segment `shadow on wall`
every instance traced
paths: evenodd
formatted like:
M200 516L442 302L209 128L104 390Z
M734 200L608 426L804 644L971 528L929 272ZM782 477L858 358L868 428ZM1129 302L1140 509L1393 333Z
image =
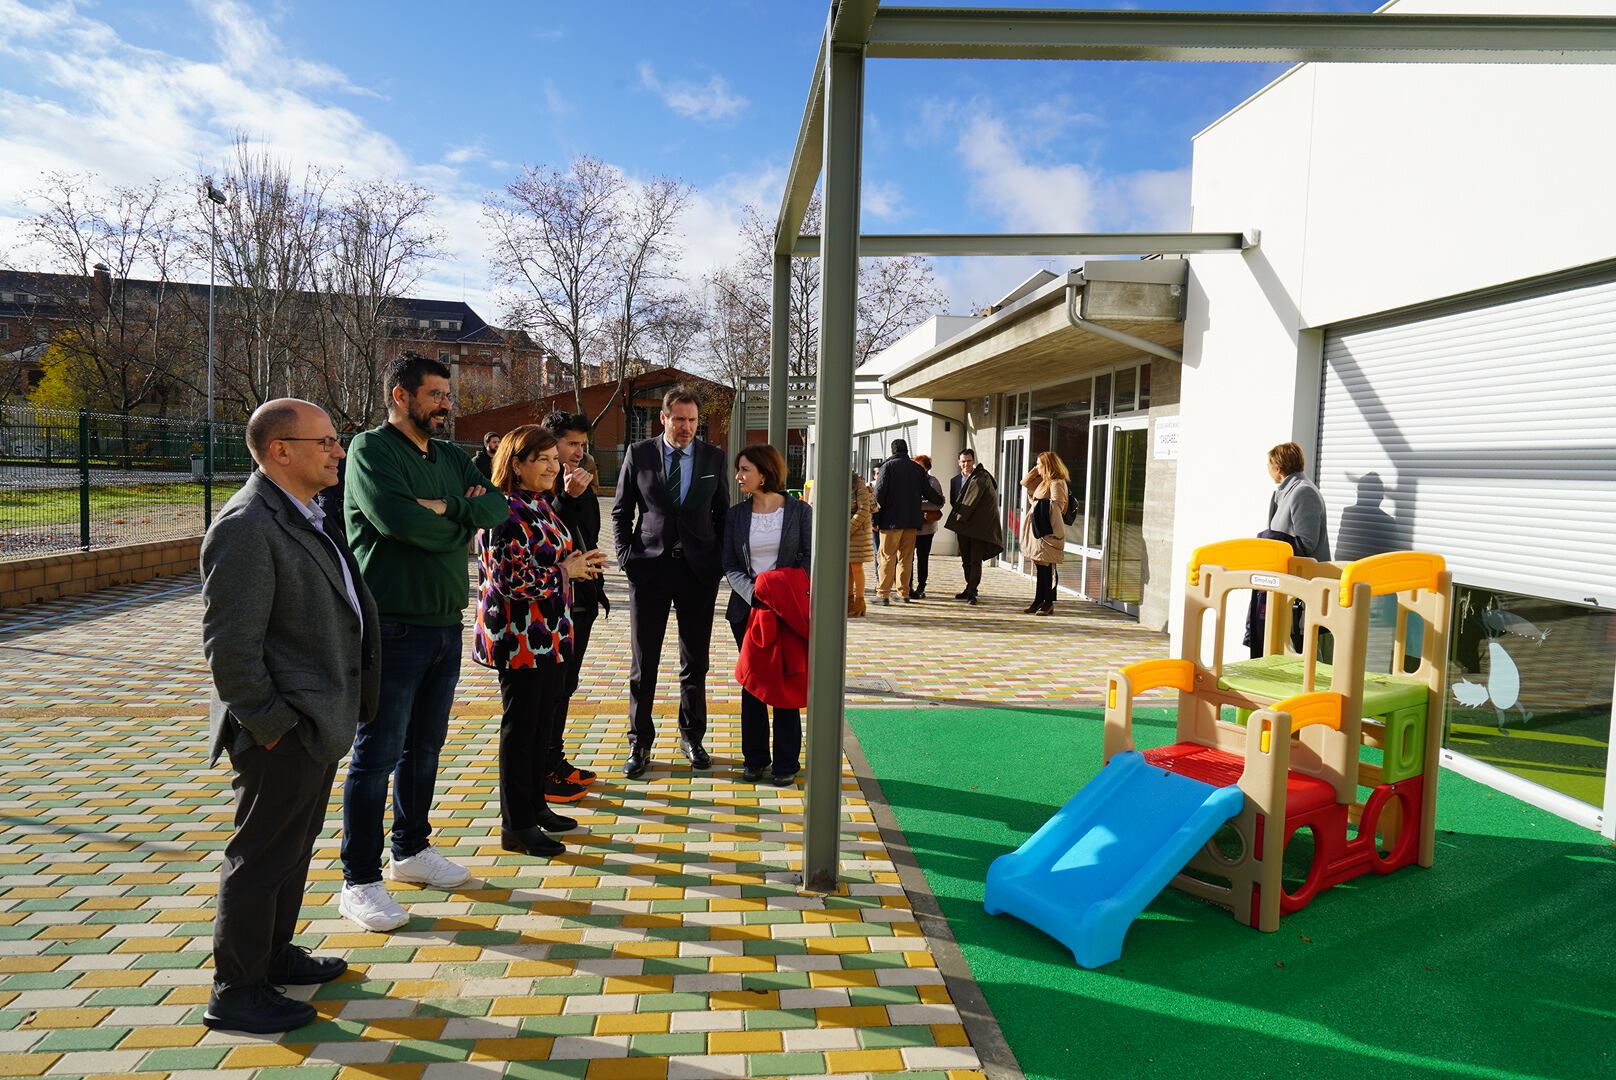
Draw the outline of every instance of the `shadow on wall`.
M1385 484L1379 472L1370 472L1359 477L1348 477L1356 486L1356 498L1354 503L1342 509L1332 551L1338 560L1349 561L1390 551L1407 550L1412 542L1412 527L1400 521L1384 508L1387 495ZM1401 505L1414 506L1413 492L1409 491L1406 496L1400 496Z

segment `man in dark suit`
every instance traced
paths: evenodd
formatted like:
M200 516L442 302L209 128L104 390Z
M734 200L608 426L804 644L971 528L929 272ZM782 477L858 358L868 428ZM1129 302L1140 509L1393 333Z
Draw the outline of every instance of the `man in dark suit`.
M215 984L202 1022L208 1027L265 1034L290 1030L314 1020L315 1009L283 995L275 986L323 983L342 975L347 965L341 958L316 957L292 943L315 841L319 835L338 762L352 745L357 726L376 711L379 678L376 607L335 519L327 519L313 497L334 482L344 451L328 416L305 400L281 399L260 405L247 424L246 440L258 468L209 529L200 552L203 578L203 644L212 679L210 764L228 752L237 800L234 834L226 846L221 871L214 936Z
M966 588L954 598L976 605L983 563L997 557L1004 549L1003 523L999 513L997 489L990 472L978 463L974 451L967 447L958 457L959 474L951 479L950 496L951 512L944 526L957 535Z
M924 468L910 458L906 440L896 439L891 442L892 455L881 465L875 487L877 510L874 524L880 530L878 592L881 604L890 606L895 582L905 603L911 600L914 550L919 528L923 522L923 503L938 505Z
M724 451L696 438L700 407L693 390L678 385L665 394L661 413L662 435L630 445L624 459L613 508L617 560L628 578L632 656L630 680L630 752L624 774L632 779L645 773L655 733L652 712L660 659L670 608L677 614L681 665L679 722L681 749L695 769L709 769L711 760L703 745L706 728L705 678L708 670L714 607L722 571L720 542L729 499Z

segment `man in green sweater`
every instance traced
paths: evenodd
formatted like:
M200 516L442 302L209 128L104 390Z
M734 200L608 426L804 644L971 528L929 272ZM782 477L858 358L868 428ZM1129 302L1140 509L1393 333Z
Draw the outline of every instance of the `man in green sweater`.
M430 816L438 765L460 669L463 630L461 619L469 597L467 550L475 531L503 522L510 512L504 494L484 488L486 480L466 453L451 442L431 437L442 432L450 411L450 370L440 362L407 351L389 365L384 385L390 401L387 423L356 436L349 447L344 506L346 535L379 611L381 689L376 717L359 725L344 789L342 857L345 882L338 907L344 915L370 931L388 931L404 925L409 917L381 881L382 828L390 776L394 785L390 879L449 889L464 882L470 874L430 846Z

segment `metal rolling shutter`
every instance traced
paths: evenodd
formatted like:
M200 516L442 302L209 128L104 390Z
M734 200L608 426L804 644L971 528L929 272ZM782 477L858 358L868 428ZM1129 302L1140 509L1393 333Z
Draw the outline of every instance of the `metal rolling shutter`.
M1330 329L1324 339L1324 370L1316 476L1327 504L1336 559L1349 559L1384 550L1419 548L1443 553L1461 583L1616 608L1616 273L1607 267L1597 276L1562 278L1530 288Z

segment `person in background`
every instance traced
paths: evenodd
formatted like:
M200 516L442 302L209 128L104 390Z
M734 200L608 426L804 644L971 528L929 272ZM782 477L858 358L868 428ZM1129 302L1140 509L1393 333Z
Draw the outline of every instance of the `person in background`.
M524 425L506 435L494 457L494 478L511 508L506 521L478 533L479 595L473 632L474 661L497 671L503 710L499 739L499 781L502 849L540 857L554 857L565 847L547 834L575 829L576 820L555 813L548 805L547 788L558 769L553 729L565 712L569 658L575 642L571 603L575 590L592 582L605 566L604 552L581 549L554 508L561 469L557 440L547 427Z
M492 479L493 459L501 440L500 433L490 431L485 434L483 440L483 448L474 454L472 460L477 469L487 478Z
M357 726L374 716L378 694L377 610L335 518L328 522L313 496L334 481L344 453L327 413L307 401L280 398L258 406L246 424L246 442L258 469L220 511L202 542L202 642L212 682L210 766L227 752L236 796L235 829L224 849L216 904L213 987L201 1021L206 1027L263 1034L292 1030L316 1019L314 1007L286 996L279 987L329 982L348 969L342 958L314 956L293 941L315 842L319 836L338 763L351 746Z
M915 544L915 586L908 594L910 599L918 600L925 599L925 591L929 573L929 559L934 538L943 515L942 509L944 498L940 482L931 472L932 462L929 455L919 454L913 460L925 470L926 478L935 500L935 505L928 503L922 508L922 524L917 532Z
M767 570L790 568L810 569L812 512L809 506L785 493L786 463L778 450L766 443L744 447L735 460L741 500L729 508L724 530L723 568L732 591L726 613L738 646L742 645L754 599L753 582ZM774 786L791 785L799 770L802 738L800 709L774 708L772 754L770 747L769 706L742 688L741 718L744 780L757 781L769 770Z
M998 492L993 478L986 468L979 463L973 450L966 448L958 457L959 474L951 480L951 511L944 526L957 534L966 588L954 598L975 605L978 601L978 591L983 563L996 558L1004 549L1003 523L999 511Z
M389 364L384 385L390 406L385 424L355 436L350 445L345 496L346 534L380 613L381 692L376 717L359 725L344 787L341 857L345 883L338 902L341 913L365 929L384 932L406 924L408 916L382 883L383 824L390 778L393 785L390 878L440 889L454 888L470 876L466 869L448 860L432 846L429 816L461 663L464 609L469 599L467 550L477 530L498 524L510 514L504 495L485 489L486 480L458 444L438 438L451 413L450 368L435 360L408 351Z
M1022 551L1035 562L1037 580L1035 598L1025 613L1037 615L1052 615L1056 596L1057 567L1065 560L1065 526L1063 517L1067 504L1070 476L1067 467L1054 451L1046 450L1039 454L1035 465L1021 481L1027 493L1033 510L1026 516L1022 538Z
M1282 540L1289 544L1296 555L1323 562L1331 559L1325 503L1317 487L1306 474L1305 456L1300 444L1286 441L1273 447L1267 453L1268 474L1277 487L1270 499L1266 528L1258 535L1262 538ZM1245 641L1253 658L1264 656L1267 592L1254 589L1248 611ZM1302 651L1304 614L1301 601L1294 601L1292 610L1291 642L1296 651Z
M601 575L572 582L571 613L574 642L566 663L565 693L558 699L557 713L549 734L551 742L547 752L555 763L553 775L548 778L546 793L551 802L573 802L583 797L586 786L596 778L595 772L574 766L565 756L565 730L570 699L579 685L581 670L596 618L610 609ZM594 475L585 465L590 427L586 416L556 410L543 423L556 440L560 463L557 495L551 505L565 523L578 550L588 552L597 549L601 522L599 501L594 492Z
M894 439L891 444L892 455L881 464L876 485L876 524L880 531L878 594L882 605L891 605L894 588L906 603L912 598L914 544L923 518L923 504L941 500L940 494L934 496L923 469L910 458L906 440Z
M852 485L849 548L849 582L848 617L864 617L867 612L865 592L865 568L874 558L875 546L871 524L875 506L874 491L859 472L855 471L851 474Z

